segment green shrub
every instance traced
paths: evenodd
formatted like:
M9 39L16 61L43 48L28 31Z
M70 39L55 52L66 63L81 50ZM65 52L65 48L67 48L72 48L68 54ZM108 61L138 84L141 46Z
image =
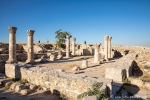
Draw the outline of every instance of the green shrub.
M144 69L150 69L150 68L147 64L146 66L145 64Z
M87 96L91 96L95 95L98 99L98 100L102 100L106 98L105 91L104 90L100 90L101 86L102 88L103 83L95 82L92 86L91 90L89 87L87 91L88 92L82 92L84 93L80 94L77 96L78 100L80 100L84 97Z
M15 78L10 79L15 82L19 82L19 83L23 84L27 83L27 80L23 79Z
M123 77L122 80L123 83L129 83L130 84L131 83L127 77Z

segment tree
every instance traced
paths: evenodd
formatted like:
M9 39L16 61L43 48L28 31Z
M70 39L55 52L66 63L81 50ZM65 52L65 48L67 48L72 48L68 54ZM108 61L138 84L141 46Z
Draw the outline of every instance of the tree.
M56 42L58 47L63 48L65 48L65 44L64 44L66 40L66 35L70 35L71 38L72 36L69 32L65 31L63 33L61 29L60 29L55 32L56 36L55 39L56 37Z

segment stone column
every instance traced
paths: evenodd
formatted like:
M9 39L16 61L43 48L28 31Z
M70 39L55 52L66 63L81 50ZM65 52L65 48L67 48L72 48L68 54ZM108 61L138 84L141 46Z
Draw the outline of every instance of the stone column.
M112 37L109 37L108 40L108 58L112 58L111 55L111 50L112 52L111 47L111 41Z
M104 36L104 50L105 60L108 61L108 40L109 36Z
M95 47L94 59L94 63L100 64L100 54L99 50L100 48L100 44L96 44Z
M66 35L66 58L69 58L70 56L70 36L68 35Z
M10 26L8 27L10 35L9 36L9 58L7 62L7 63L11 63L9 64L13 63L17 63L16 54L16 32L17 28L15 27Z
M33 41L33 35L35 31L33 30L27 30L28 36L28 55L27 53L28 57L26 63L28 63L33 64L34 62L34 54Z
M76 50L75 52L75 46L76 38L72 38L72 55L75 56L76 54L75 55Z

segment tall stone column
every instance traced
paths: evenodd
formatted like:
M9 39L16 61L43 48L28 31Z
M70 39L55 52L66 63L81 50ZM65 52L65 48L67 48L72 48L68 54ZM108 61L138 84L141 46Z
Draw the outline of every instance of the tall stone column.
M28 57L26 63L28 63L33 64L34 62L34 54L33 41L33 36L35 31L33 30L27 30L28 36L28 55L27 53Z
M16 32L17 28L15 27L10 26L8 27L10 35L9 36L9 58L7 62L8 63L17 63L16 54Z
M76 50L75 52L75 46L76 38L72 38L72 55L75 56L76 54L75 55Z
M111 50L112 52L111 47L111 43L112 37L109 37L108 40L108 58L112 58L111 55Z
M96 44L95 47L94 59L94 63L100 64L100 54L99 49L100 51L100 45L102 44Z
M66 58L69 58L70 56L70 36L68 35L66 35Z
M108 61L108 40L109 36L104 36L104 50L105 60Z

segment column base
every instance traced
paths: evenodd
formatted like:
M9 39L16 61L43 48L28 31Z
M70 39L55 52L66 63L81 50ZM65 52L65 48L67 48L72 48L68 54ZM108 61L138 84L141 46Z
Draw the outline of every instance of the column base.
M36 62L33 60L28 60L30 59L26 60L26 64L34 64Z
M18 63L18 62L15 58L15 60L9 60L5 62L8 64Z

